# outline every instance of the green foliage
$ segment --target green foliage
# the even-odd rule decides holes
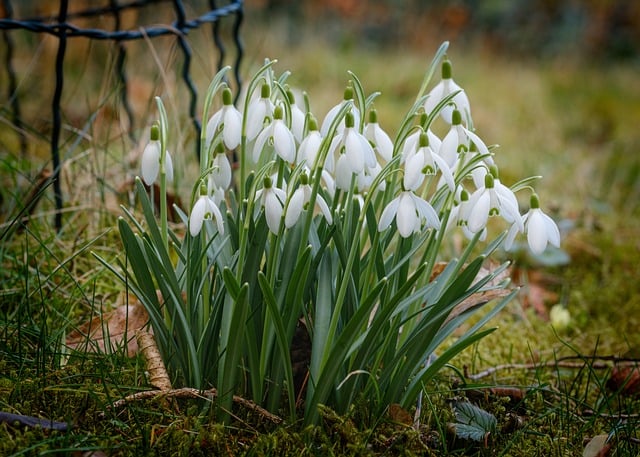
[[[297,419],[296,393],[290,352],[297,323],[302,319],[312,341],[304,397],[304,423],[313,424],[319,420],[319,405],[327,405],[344,414],[359,395],[370,399],[370,409],[381,415],[391,402],[408,407],[414,403],[425,385],[454,356],[492,331],[480,329],[512,296],[497,301],[485,318],[464,332],[436,358],[431,356],[478,307],[454,314],[455,307],[475,294],[490,289],[505,265],[487,274],[480,272],[484,262],[501,243],[501,235],[488,245],[482,255],[473,258],[480,235],[475,236],[458,258],[447,258],[444,247],[445,225],[455,205],[455,196],[428,176],[424,187],[405,189],[400,174],[401,151],[410,133],[426,130],[461,91],[444,94],[429,116],[420,116],[426,88],[446,49],[445,43],[434,58],[415,103],[403,121],[390,161],[364,185],[351,173],[351,186],[326,187],[325,167],[334,154],[356,170],[358,149],[374,173],[361,140],[348,140],[342,124],[356,113],[360,122],[351,129],[363,132],[365,115],[377,93],[367,97],[362,84],[352,72],[350,85],[355,97],[338,106],[311,164],[293,160],[283,129],[292,128],[294,106],[285,91],[287,72],[278,79],[273,72],[273,62],[267,62],[249,83],[240,127],[221,111],[214,115],[224,120],[202,134],[201,175],[193,187],[191,217],[182,216],[190,232],[182,236],[169,230],[162,207],[159,221],[139,179],[135,190],[142,209],[142,221],[130,212],[118,222],[126,259],[117,267],[101,260],[140,300],[147,310],[163,357],[176,384],[200,388],[216,387],[220,395],[218,408],[223,417],[232,409],[232,394],[241,394],[277,413],[284,405],[292,422]],[[218,145],[227,144],[233,128],[241,129],[238,198],[230,191],[228,201],[213,201],[210,175],[223,172],[223,165],[213,159]],[[426,197],[414,216],[426,217],[425,206],[443,221],[440,229],[432,219],[422,231],[412,222],[403,221],[406,205],[398,209],[397,223],[413,224],[414,233],[407,237],[377,226],[383,208],[398,205],[397,191],[412,202]],[[271,83],[271,99],[261,99],[260,104],[284,107],[285,121],[272,117],[268,107],[261,115],[258,139],[246,137],[252,127],[253,92]],[[460,185],[474,169],[483,166],[489,155],[464,156],[469,147],[464,145],[455,179]],[[222,89],[224,69],[214,78],[206,98],[204,119],[215,95]],[[159,98],[161,151],[166,147],[167,117]],[[449,263],[435,281],[429,280],[437,260]],[[297,221],[284,223],[283,212],[300,210]],[[165,174],[160,160],[160,187],[162,196]],[[209,178],[209,195],[202,193]],[[334,144],[345,141],[336,152]],[[415,190],[423,197],[409,196]],[[308,172],[309,182],[301,180]]]

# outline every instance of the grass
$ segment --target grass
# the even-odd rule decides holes
[[[66,183],[76,185],[77,192],[68,196],[63,231],[57,235],[50,227],[52,204],[48,191],[25,226],[18,221],[21,197],[29,193],[29,179],[40,152],[24,159],[14,152],[15,139],[8,130],[0,134],[3,210],[0,243],[0,410],[76,424],[66,432],[24,427],[11,423],[0,423],[0,455],[32,455],[102,450],[109,455],[145,455],[171,453],[181,455],[481,455],[548,456],[581,455],[588,439],[600,434],[611,435],[613,447],[609,455],[630,456],[639,453],[640,400],[623,389],[611,390],[606,385],[613,368],[610,356],[638,357],[640,318],[638,195],[640,191],[639,135],[634,125],[639,116],[640,88],[635,82],[637,67],[615,65],[598,66],[578,61],[517,62],[471,49],[460,49],[452,42],[451,51],[455,78],[470,94],[476,125],[489,142],[500,142],[503,182],[512,183],[515,177],[538,172],[546,177],[538,190],[545,206],[554,208],[554,216],[565,228],[562,247],[572,260],[564,266],[546,266],[520,252],[516,255],[517,282],[524,284],[523,295],[492,322],[500,329],[460,356],[432,385],[426,386],[419,429],[404,425],[398,416],[371,417],[357,405],[344,417],[324,410],[320,426],[303,428],[296,423],[278,427],[236,405],[232,426],[218,425],[209,400],[139,401],[116,411],[107,408],[114,400],[149,387],[142,357],[126,358],[122,348],[103,355],[69,351],[63,343],[68,333],[114,303],[118,285],[89,254],[92,249],[108,259],[120,254],[114,228],[118,201],[126,203],[126,193],[115,192],[138,167],[128,160],[132,146],[108,117],[100,117],[92,124],[77,123],[82,136],[70,135],[64,149],[70,165],[65,169]],[[258,67],[265,56],[279,59],[279,68],[292,70],[291,83],[311,88],[312,111],[323,114],[342,92],[350,69],[384,93],[376,102],[382,126],[391,127],[411,101],[434,47],[401,53],[346,44],[329,45],[300,36],[301,45],[283,47],[285,36],[259,27],[246,37],[246,67]],[[455,439],[446,424],[454,420],[451,403],[466,398],[497,417],[498,430],[484,444]],[[524,306],[537,286],[556,294],[543,303],[546,309],[559,302],[567,307],[572,319],[568,327],[556,330],[535,308]],[[105,89],[99,104],[86,106],[90,115],[118,103],[114,94]],[[478,379],[462,378],[503,363],[515,366]],[[178,104],[182,88],[163,86],[170,100]],[[199,88],[206,87],[206,65],[199,61]],[[179,145],[189,152],[189,134],[182,133]],[[190,187],[185,175],[176,190]],[[186,152],[179,161],[188,162],[192,157]]]

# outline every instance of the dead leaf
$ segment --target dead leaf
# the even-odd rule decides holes
[[[621,394],[631,396],[640,395],[640,367],[637,362],[620,362],[615,364],[612,370],[611,375],[606,384],[607,388],[613,391],[620,391]]]
[[[531,307],[543,320],[549,320],[549,313],[547,307],[548,304],[556,304],[558,301],[558,294],[549,289],[557,282],[556,278],[538,271],[527,269],[528,270],[516,269],[513,273],[514,281],[519,282],[524,284],[520,294],[522,300],[523,308]]]
[[[135,336],[136,331],[145,327],[148,323],[149,317],[143,305],[133,296],[129,295],[128,300],[119,299],[117,303],[124,303],[110,311],[105,313],[101,316],[97,316],[77,328],[68,335],[66,341],[67,346],[73,349],[90,351],[107,352],[125,344],[127,348],[127,356],[134,357],[138,351],[138,346]]]
[[[610,455],[611,447],[611,443],[607,443],[608,435],[604,434],[595,436],[587,443],[583,452],[583,457],[606,457]]]
[[[413,424],[413,418],[410,413],[403,408],[398,404],[393,403],[389,405],[388,413],[391,419],[395,422],[409,426]]]

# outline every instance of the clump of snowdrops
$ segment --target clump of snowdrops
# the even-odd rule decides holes
[[[320,404],[345,413],[354,402],[365,398],[372,413],[381,415],[392,402],[408,407],[415,403],[429,381],[453,356],[491,332],[483,326],[514,296],[512,292],[483,306],[491,308],[476,322],[454,338],[453,332],[482,306],[461,306],[477,293],[507,288],[507,281],[498,281],[507,264],[486,270],[487,260],[498,248],[510,246],[517,234],[526,234],[531,250],[538,252],[561,241],[555,223],[543,213],[529,177],[509,187],[500,181],[496,155],[473,128],[471,105],[464,90],[454,81],[444,42],[433,59],[415,101],[392,136],[378,122],[373,100],[380,94],[367,95],[359,79],[352,72],[344,95],[320,122],[310,110],[307,95],[296,100],[287,83],[288,73],[277,76],[270,60],[251,78],[239,109],[234,106],[232,92],[224,82],[225,68],[210,83],[204,106],[199,175],[195,181],[188,209],[177,208],[187,229],[183,236],[168,227],[165,191],[173,172],[168,148],[167,117],[161,99],[157,99],[159,118],[142,159],[142,178],[149,184],[159,180],[161,209],[157,217],[140,180],[136,184],[143,215],[128,210],[118,224],[125,251],[118,268],[110,267],[144,304],[161,353],[175,385],[217,389],[219,412],[231,411],[233,395],[239,395],[293,421],[302,416],[306,424],[318,421]],[[306,343],[311,355],[305,360],[292,360],[292,348]],[[521,216],[516,191],[530,197],[530,210]],[[502,219],[503,231],[491,236],[490,232],[490,219]],[[448,132],[441,139],[433,133],[434,123],[444,123]],[[457,253],[451,248],[454,235],[467,240]],[[427,92],[433,76],[440,67],[442,78]]]

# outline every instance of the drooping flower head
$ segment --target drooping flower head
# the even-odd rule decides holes
[[[357,176],[365,174],[366,169],[376,171],[377,161],[372,146],[363,135],[359,133],[355,127],[355,118],[350,110],[345,117],[345,127],[343,132],[335,136],[330,146],[330,155],[339,154],[335,167],[336,188],[347,191],[351,186],[351,181],[354,174]],[[366,185],[367,180],[365,176],[361,176],[366,179],[362,182]]]
[[[278,105],[274,110],[273,117],[273,121],[263,129],[256,139],[253,154],[253,160],[257,163],[263,150],[268,147],[273,148],[279,157],[280,157],[288,163],[294,163],[296,155],[296,146],[294,136],[284,121],[284,114],[282,106]]]
[[[312,191],[312,188],[308,181],[308,177],[306,173],[302,173],[300,176],[300,185],[294,192],[289,201],[285,215],[285,226],[290,229],[299,219],[301,214],[304,209],[308,210],[307,206],[309,204]],[[316,194],[315,204],[325,218],[328,224],[332,224],[333,220],[331,212],[327,204],[321,194]]]
[[[305,114],[296,103],[295,97],[293,93],[290,88],[286,89],[287,100],[289,104],[291,113],[291,130],[298,145],[302,142],[304,133]]]
[[[273,103],[270,98],[271,94],[271,88],[269,84],[265,82],[261,87],[261,96],[258,98],[251,101],[247,109],[246,132],[247,140],[250,141],[254,140],[263,129],[265,125],[269,124],[272,120],[274,107]]]
[[[452,115],[454,108],[462,113],[466,119],[471,117],[470,103],[466,94],[462,88],[452,79],[452,66],[449,59],[445,59],[442,63],[441,80],[430,92],[424,106],[426,113],[431,113],[440,102],[449,95],[457,91],[459,91],[453,98],[451,102],[444,107],[440,113],[441,116],[447,123],[452,124]]]
[[[523,226],[522,218],[517,207],[511,198],[495,188],[495,181],[492,173],[486,173],[484,187],[477,189],[470,197],[468,205],[468,209],[461,217],[467,221],[467,226],[472,233],[477,233],[485,228],[489,217],[499,215],[503,217],[507,222],[515,224],[518,228],[522,230]]]
[[[324,119],[320,130],[323,137],[327,135],[330,127],[339,112],[346,103],[353,103],[354,95],[354,91],[352,86],[350,83],[345,89],[343,99],[340,103],[331,108]],[[360,124],[360,112],[355,105],[352,108],[352,113],[354,118],[355,124]],[[342,132],[345,126],[345,119],[338,125],[337,132]]]
[[[150,140],[143,152],[141,160],[141,174],[144,182],[150,187],[156,180],[160,172],[160,166],[161,156],[160,152],[161,148],[159,125],[155,124],[151,127],[150,136]],[[171,156],[168,151],[165,151],[164,165],[165,167],[166,178],[168,182],[173,181],[173,168]]]
[[[217,230],[221,235],[224,234],[224,226],[221,212],[213,199],[206,194],[207,190],[205,188],[201,190],[201,194],[193,206],[189,219],[189,229],[191,236],[195,237],[199,234],[206,220],[214,220],[216,224]]]
[[[384,209],[380,217],[378,225],[378,231],[383,231],[387,229],[395,217],[398,232],[404,239],[416,232],[420,232],[424,220],[427,228],[433,228],[437,230],[440,228],[440,222],[436,212],[428,202],[417,196],[412,191],[406,190],[401,192],[399,196],[392,200]]]
[[[255,198],[261,202],[261,206],[264,210],[266,220],[268,228],[274,234],[278,234],[284,206],[286,199],[286,193],[281,189],[274,186],[271,177],[265,177],[263,183],[263,188],[257,191]]]
[[[364,129],[364,136],[372,145],[375,151],[383,160],[387,162],[391,160],[393,155],[393,144],[389,136],[381,127],[378,122],[377,116],[377,112],[374,108],[369,111],[369,122]]]
[[[524,230],[522,230],[514,224],[510,229],[505,240],[505,247],[507,250],[511,249],[514,239],[518,232],[522,231],[526,231],[528,245],[532,252],[539,255],[545,250],[549,243],[556,247],[560,247],[560,234],[557,226],[553,219],[544,213],[540,208],[539,199],[538,195],[534,193],[530,198],[530,209],[528,213],[523,216],[524,226]]]
[[[233,104],[231,90],[227,87],[223,87],[222,94],[223,106],[209,120],[206,127],[205,146],[207,150],[213,139],[216,135],[221,133],[223,142],[227,149],[232,150],[238,147],[241,141],[242,115]]]

